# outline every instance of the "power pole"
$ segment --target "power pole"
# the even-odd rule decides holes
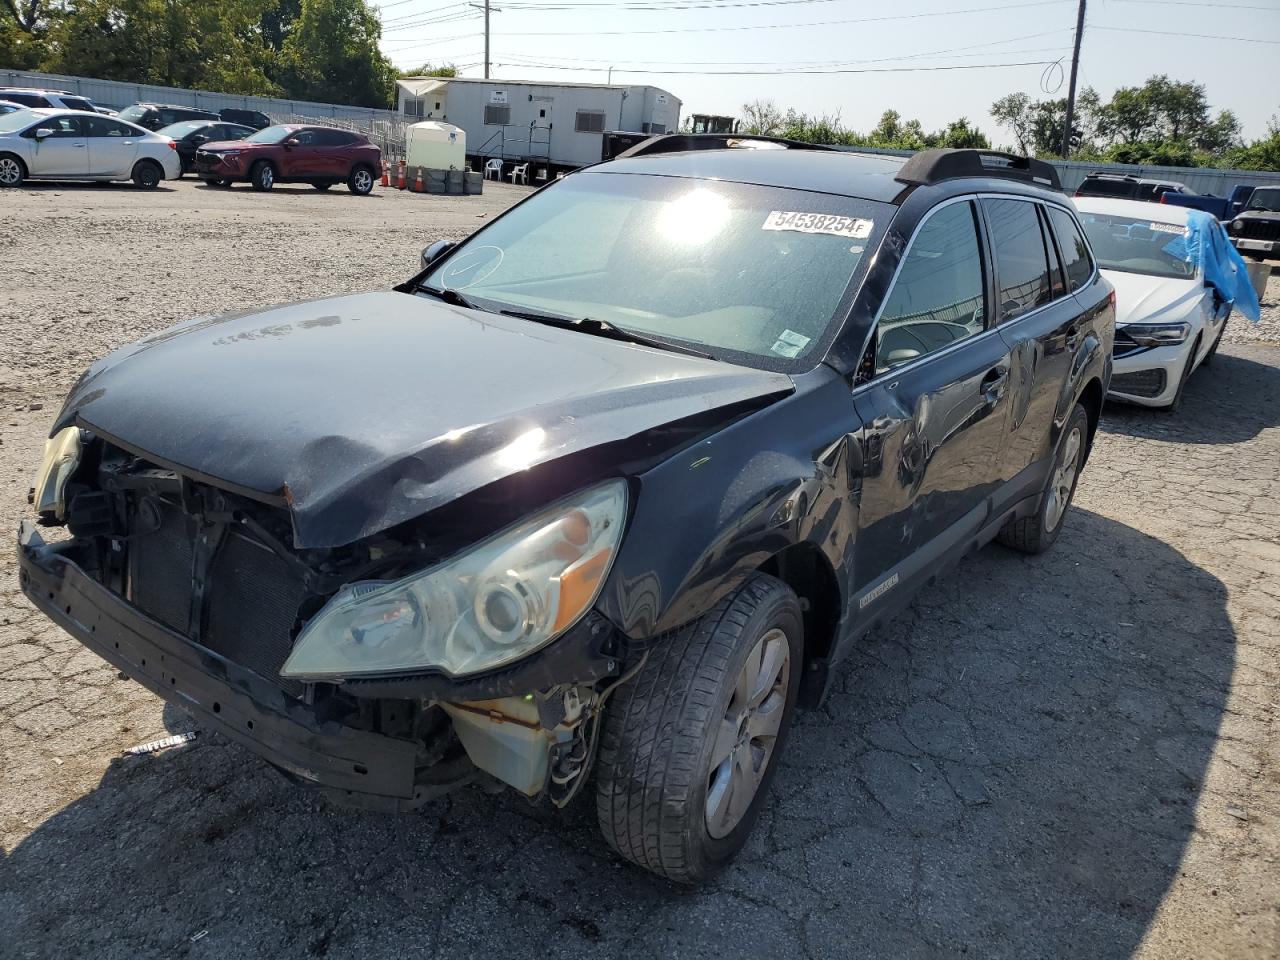
[[[490,0],[484,0],[484,79],[490,79]],[[1072,96],[1074,96],[1074,70],[1073,68],[1072,83]],[[1081,19],[1083,16],[1083,4],[1084,0],[1081,0]],[[1077,39],[1077,59],[1079,48]]]
[[[1078,72],[1083,30],[1085,22],[1086,0],[1079,0],[1072,61],[1069,83],[1069,89],[1066,108],[1066,115],[1061,148],[1061,156],[1064,160],[1069,157],[1073,124]]]

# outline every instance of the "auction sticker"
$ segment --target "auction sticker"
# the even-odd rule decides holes
[[[837,215],[775,210],[768,214],[762,228],[769,231],[789,231],[813,234],[823,234],[855,239],[864,239],[868,237],[873,227],[873,221],[857,218]]]
[[[1166,233],[1182,235],[1187,231],[1185,227],[1170,224],[1151,222],[1148,227],[1154,232]]]

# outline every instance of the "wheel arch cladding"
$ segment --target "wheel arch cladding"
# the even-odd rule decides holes
[[[1079,402],[1084,408],[1088,417],[1088,441],[1086,445],[1085,463],[1089,455],[1099,423],[1104,400],[1104,395],[1101,382],[1097,377],[1093,377],[1085,385],[1079,397]]]
[[[832,560],[813,543],[805,541],[784,548],[760,566],[759,572],[771,575],[786,584],[799,597],[802,614],[804,634],[803,672],[801,677],[800,704],[805,707],[816,706],[825,687],[825,676],[835,645],[844,604],[843,595]]]

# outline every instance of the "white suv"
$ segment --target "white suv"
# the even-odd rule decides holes
[[[89,112],[99,112],[96,106],[88,99],[63,91],[22,88],[0,88],[0,100],[16,103],[29,108],[47,108],[73,110]]]

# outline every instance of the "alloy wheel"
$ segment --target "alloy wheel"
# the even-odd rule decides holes
[[[22,172],[18,161],[10,157],[0,158],[0,184],[7,186],[12,186],[18,184],[22,177]]]
[[[353,179],[353,183],[358,193],[364,194],[371,191],[373,184],[372,175],[366,170],[362,169],[355,172]]]
[[[786,708],[790,665],[790,649],[786,633],[775,627],[763,635],[750,652],[738,675],[727,710],[721,721],[713,749],[705,807],[706,829],[713,838],[720,839],[731,833],[751,806],[772,756]]]
[[[1048,493],[1045,516],[1045,526],[1047,530],[1053,531],[1062,519],[1071,495],[1079,468],[1080,453],[1082,448],[1082,436],[1080,428],[1076,426],[1066,438],[1061,463],[1055,470]]]

